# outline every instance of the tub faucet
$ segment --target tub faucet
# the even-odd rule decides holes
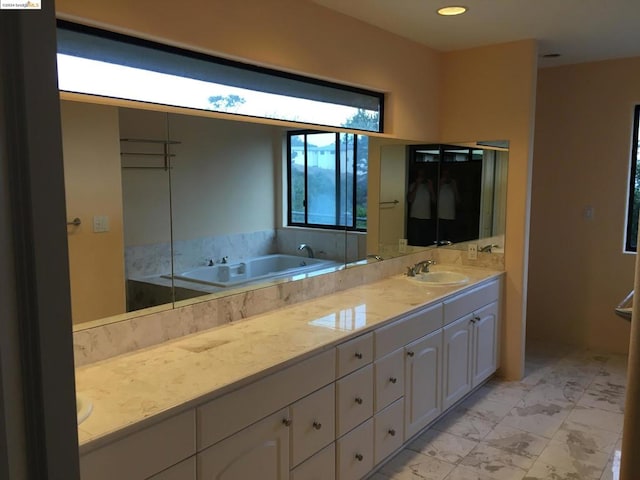
[[[378,261],[382,261],[383,259],[380,255],[376,254],[369,254],[368,253],[367,258],[372,258]]]
[[[309,258],[314,258],[314,253],[312,249],[309,245],[303,243],[298,246],[297,250],[301,251],[302,250],[306,250]]]
[[[479,249],[480,252],[486,252],[491,253],[493,248],[498,248],[499,246],[495,244],[487,244]]]

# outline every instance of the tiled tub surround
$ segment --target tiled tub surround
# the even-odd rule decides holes
[[[502,273],[486,269],[468,268],[464,271],[471,279],[467,286],[428,288],[423,284],[400,275],[256,316],[245,321],[201,333],[76,369],[76,390],[94,402],[93,414],[78,428],[81,451],[95,448],[106,441],[129,433],[146,425],[145,419],[154,416],[153,422],[187,409],[268,374],[328,349],[356,334],[361,334],[406,313],[442,299],[471,285],[499,277]]]
[[[626,356],[584,350],[558,345],[529,343],[526,352],[526,375],[520,382],[506,382],[494,378],[422,434],[372,476],[370,480],[408,480],[412,479],[447,480],[617,480],[619,471],[627,360]]]
[[[306,279],[290,282],[277,282],[259,289],[242,291],[234,294],[221,297],[214,295],[177,303],[176,308],[159,311],[151,309],[146,315],[134,312],[135,316],[108,323],[94,322],[86,327],[80,325],[73,334],[75,362],[78,367],[165,342],[170,340],[287,306],[338,292],[406,272],[406,266],[425,259],[432,259],[444,265],[485,267],[497,270],[504,270],[504,258],[502,254],[479,253],[476,261],[467,260],[465,253],[457,250],[432,249],[400,257],[388,259],[381,262],[371,259],[369,263],[318,276],[309,275]]]

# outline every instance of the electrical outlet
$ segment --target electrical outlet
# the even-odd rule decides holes
[[[404,238],[400,238],[399,241],[399,253],[406,253],[408,242],[408,240]]]
[[[96,233],[109,232],[109,216],[93,216],[93,232]]]
[[[476,260],[477,258],[477,244],[473,244],[472,243],[468,244],[468,259],[472,260]]]

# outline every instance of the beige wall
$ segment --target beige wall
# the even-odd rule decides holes
[[[62,101],[61,114],[65,178],[66,206],[68,218],[80,217],[82,224],[78,227],[68,226],[68,239],[73,323],[80,323],[125,312],[124,255],[118,121],[117,108]],[[93,233],[93,216],[108,216],[110,231],[99,233]]]
[[[511,379],[519,378],[523,375],[527,292],[527,275],[531,158],[537,66],[537,49],[534,41],[523,41],[513,43],[444,54],[442,63],[441,140],[447,142],[479,140],[506,139],[510,141],[508,176],[505,265],[507,272],[505,286],[505,300],[503,320],[503,339],[501,356],[502,374]]]
[[[90,2],[83,0],[58,0],[55,5],[58,16],[189,48],[285,70],[371,89],[390,94],[386,102],[385,119],[386,132],[401,138],[435,138],[437,132],[439,55],[433,50],[307,1],[295,0],[252,0],[217,2],[203,1],[191,2],[186,6],[163,0],[115,0],[107,2]]]
[[[533,178],[531,225],[530,280],[527,333],[533,338],[584,345],[613,351],[626,352],[629,344],[629,322],[614,315],[613,309],[633,287],[635,255],[623,254],[624,234],[632,133],[633,106],[640,103],[640,58],[634,58],[543,69],[539,72]],[[584,218],[585,206],[594,207],[594,218],[590,221]]]

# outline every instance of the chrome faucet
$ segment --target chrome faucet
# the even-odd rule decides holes
[[[373,258],[378,261],[382,261],[383,259],[380,255],[374,254],[369,254],[368,253],[367,258]]]
[[[303,243],[298,246],[297,250],[301,251],[302,250],[306,250],[309,258],[314,258],[314,253],[312,249],[309,245]]]
[[[499,246],[495,244],[488,244],[480,248],[479,249],[480,252],[486,252],[490,253],[492,252],[492,248],[498,248]]]
[[[412,277],[416,276],[416,274],[421,273],[429,273],[429,266],[436,264],[436,261],[432,260],[426,260],[418,262],[413,266],[407,267],[407,271],[406,275]]]

